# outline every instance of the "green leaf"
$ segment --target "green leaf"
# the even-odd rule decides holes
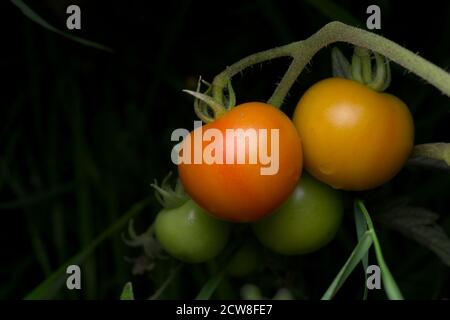
[[[227,266],[225,266],[221,271],[217,273],[208,280],[202,288],[198,294],[195,299],[198,300],[206,300],[210,299],[213,294],[216,290],[219,285],[226,275],[227,273]]]
[[[50,24],[46,21],[21,0],[11,0],[11,2],[21,10],[24,15],[34,22],[51,31],[83,45],[106,51],[111,53],[114,51],[108,47],[103,45],[80,37],[72,35],[66,32],[61,31]]]
[[[403,297],[388,267],[384,259],[380,245],[373,224],[372,220],[364,204],[361,200],[355,200],[355,207],[358,207],[365,217],[368,228],[368,232],[370,232],[372,237],[373,242],[376,256],[378,264],[380,268],[384,289],[389,299],[394,300],[402,300]]]
[[[348,79],[352,79],[351,69],[351,65],[347,59],[340,50],[336,47],[334,47],[331,52],[332,64],[332,73],[334,77],[338,77]]]
[[[390,228],[394,229],[402,234],[406,237],[416,241],[436,254],[446,266],[450,266],[450,239],[442,227],[437,224],[436,222],[439,217],[437,214],[425,208],[404,205],[386,209],[382,212],[378,213],[374,216],[376,220]]]
[[[146,199],[135,204],[119,219],[110,226],[87,246],[70,259],[34,289],[25,296],[25,299],[29,300],[42,299],[51,299],[55,294],[63,285],[66,279],[66,270],[69,265],[77,264],[81,264],[102,242],[115,233],[127,224],[129,220],[135,216],[150,204],[150,199]]]
[[[440,169],[450,170],[450,143],[429,143],[415,146],[412,154],[408,162],[409,164],[430,167]]]
[[[229,245],[225,249],[221,259],[218,265],[221,266],[220,271],[216,272],[203,286],[200,291],[195,298],[195,300],[206,300],[210,299],[219,286],[219,285],[228,273],[228,269],[230,262],[232,256],[237,252],[240,247],[238,244],[242,241],[237,241]]]
[[[327,290],[324,294],[321,299],[324,300],[329,300],[333,298],[333,297],[341,287],[358,264],[364,257],[367,253],[369,249],[372,244],[372,240],[371,231],[366,231],[361,238],[344,265],[335,278]]]
[[[384,287],[387,295],[389,299],[396,300],[404,299],[385,261],[382,252],[373,224],[372,220],[363,202],[357,199],[354,204],[357,230],[359,241],[352,253],[332,283],[323,296],[322,300],[330,300],[340,288],[359,262],[363,260],[373,242],[378,265],[379,264]],[[365,218],[365,224],[360,217],[361,215]],[[361,232],[366,228],[368,229],[361,236]]]
[[[362,213],[356,205],[354,209],[354,214],[358,241],[361,241],[361,239],[364,235],[367,230],[367,224]],[[366,284],[367,282],[367,275],[366,271],[368,267],[368,252],[363,256],[362,261],[363,270],[365,278],[364,289],[363,300],[367,300],[368,293],[368,289]]]
[[[168,277],[163,283],[156,291],[155,293],[151,295],[148,299],[151,300],[155,300],[159,298],[164,291],[175,278],[183,266],[183,264],[179,262],[178,266],[172,269]]]
[[[131,282],[127,282],[124,287],[122,292],[120,296],[120,300],[135,300],[133,291],[133,287]]]

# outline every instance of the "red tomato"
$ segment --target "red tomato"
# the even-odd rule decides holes
[[[243,222],[255,221],[271,213],[287,199],[295,187],[302,171],[302,154],[300,138],[293,124],[287,116],[279,110],[268,104],[256,102],[250,102],[235,107],[215,121],[193,131],[182,141],[180,156],[185,156],[188,151],[193,155],[195,151],[195,134],[197,130],[219,133],[223,138],[222,144],[218,143],[215,151],[211,153],[211,144],[217,142],[215,138],[210,141],[204,141],[200,143],[200,148],[203,154],[208,153],[224,163],[201,164],[187,163],[182,163],[178,165],[179,176],[186,191],[192,198],[196,202],[208,212],[216,217],[230,221]],[[258,143],[251,144],[251,132],[262,132],[257,137]],[[227,135],[227,129],[240,129],[246,131],[231,135]],[[237,163],[239,150],[245,155],[245,163]],[[264,154],[270,157],[270,161],[264,161]],[[266,139],[263,138],[265,132],[258,129],[266,129]],[[233,163],[227,163],[227,159],[234,159]],[[257,159],[251,164],[250,159]],[[212,131],[207,129],[217,129]]]

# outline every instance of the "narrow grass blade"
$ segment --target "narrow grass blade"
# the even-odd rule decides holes
[[[124,287],[122,292],[120,296],[120,300],[135,300],[134,296],[133,287],[131,282],[127,282]]]
[[[227,271],[226,267],[209,279],[203,287],[198,294],[195,299],[198,300],[209,300],[225,276]]]
[[[31,214],[27,211],[27,218],[26,216],[28,233],[30,234],[31,243],[34,253],[39,264],[45,276],[50,275],[51,271],[51,267],[50,260],[44,241],[36,226],[34,225],[29,216]]]
[[[25,296],[25,299],[35,300],[36,299],[50,299],[63,285],[66,279],[66,267],[73,264],[79,264],[85,260],[102,242],[122,228],[127,224],[129,220],[145,209],[152,200],[148,198],[132,206],[123,216],[110,226],[87,246],[59,268],[34,289]]]
[[[324,300],[329,300],[333,298],[333,297],[341,287],[349,276],[356,266],[363,258],[366,254],[372,244],[372,239],[370,231],[366,231],[356,246],[348,259],[331,284],[327,290],[324,294],[321,299]]]
[[[364,204],[361,200],[356,200],[355,205],[360,209],[363,214],[365,218],[370,232],[372,236],[376,256],[381,272],[382,280],[385,291],[389,299],[394,300],[403,300],[403,297],[389,269],[384,259],[380,245],[376,234],[373,225],[373,223],[367,210]]]
[[[111,48],[95,42],[76,36],[70,34],[62,31],[56,28],[50,24],[46,21],[21,0],[11,0],[12,3],[19,8],[24,15],[34,22],[51,31],[83,45],[91,47],[112,53],[113,51]]]
[[[70,124],[72,135],[73,168],[76,185],[75,195],[76,197],[76,206],[78,221],[78,233],[82,248],[88,246],[94,238],[94,222],[92,189],[89,172],[89,163],[91,158],[91,154],[87,145],[83,111],[79,93],[74,89],[70,94],[71,107],[69,112],[70,116]],[[91,256],[84,262],[83,269],[85,284],[83,292],[86,299],[95,299],[97,295],[98,282],[97,267],[97,260],[95,256]]]
[[[6,202],[0,203],[0,209],[4,210],[5,209],[15,209],[19,208],[28,207],[39,203],[44,201],[61,195],[69,192],[73,190],[75,186],[75,182],[68,182],[70,183],[63,184],[55,187],[43,192],[37,194],[24,197],[17,200]]]
[[[151,300],[155,300],[159,298],[164,291],[169,285],[176,277],[176,276],[179,272],[182,269],[183,265],[181,262],[178,266],[171,270],[171,271],[168,277],[163,283],[156,291],[155,293],[151,295],[148,299]]]
[[[32,219],[33,215],[29,207],[27,206],[24,207],[26,219],[26,224],[30,237],[32,248],[37,259],[44,274],[46,275],[50,274],[51,269],[50,260],[47,251],[46,252],[44,241],[42,237]],[[0,159],[0,174],[9,185],[18,199],[27,197],[25,189],[22,184],[18,177],[12,176],[7,163],[2,159]],[[10,158],[8,153],[6,158]]]
[[[367,230],[367,224],[364,218],[363,214],[362,214],[357,206],[354,206],[354,214],[358,241],[360,241],[362,237]],[[367,300],[368,293],[367,282],[367,275],[366,271],[368,267],[368,251],[364,256],[362,260],[363,271],[365,276],[365,278],[363,300]]]
[[[236,241],[234,245],[229,245],[225,250],[223,257],[218,265],[223,267],[219,271],[212,276],[205,284],[197,295],[195,299],[198,300],[206,300],[210,299],[222,281],[226,276],[230,259],[234,253],[238,250],[240,241]]]

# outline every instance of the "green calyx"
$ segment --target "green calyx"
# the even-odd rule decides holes
[[[201,79],[200,76],[196,91],[184,90],[183,91],[195,97],[194,104],[194,110],[199,119],[205,123],[209,123],[214,121],[222,116],[233,107],[236,105],[236,98],[235,93],[230,81],[227,82],[226,94],[222,91],[214,91],[211,84]],[[202,94],[201,89],[202,84],[207,86],[207,89]],[[214,92],[213,96],[210,95]]]
[[[351,64],[351,75],[352,79],[374,90],[382,92],[388,87],[391,81],[391,74],[389,60],[377,53],[362,47],[355,46]],[[373,66],[373,59],[375,63]]]
[[[336,47],[333,48],[331,54],[333,76],[354,80],[374,90],[381,92],[385,90],[389,85],[391,81],[391,76],[389,60],[381,55],[366,48],[356,46],[355,45],[351,63],[347,60],[341,51]]]
[[[158,185],[156,180],[151,185],[155,192],[155,196],[159,203],[166,209],[171,209],[176,208],[180,206],[185,203],[188,199],[188,197],[184,191],[183,187],[180,180],[178,178],[176,183],[174,189],[170,184],[169,180],[173,172],[169,172],[163,180],[160,186]]]

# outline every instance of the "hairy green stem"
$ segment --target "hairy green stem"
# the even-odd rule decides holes
[[[282,57],[287,57],[292,56],[293,48],[294,43],[288,45],[271,49],[253,54],[239,61],[228,67],[221,73],[215,77],[212,83],[213,89],[213,96],[216,101],[222,101],[221,96],[222,98],[223,91],[225,87],[231,78],[240,72],[249,67],[256,64],[262,63],[262,62]]]
[[[279,108],[288,92],[303,69],[310,61],[316,52],[332,43],[339,42],[345,42],[377,52],[400,65],[406,69],[414,73],[440,90],[441,92],[450,97],[450,74],[444,70],[409,50],[399,45],[394,42],[376,34],[338,22],[331,22],[307,39],[254,54],[243,59],[230,66],[225,70],[214,78],[213,84],[213,96],[218,102],[222,96],[223,91],[228,82],[233,76],[252,65],[276,58],[289,56],[293,58],[292,63],[285,74],[269,100],[269,103]]]

